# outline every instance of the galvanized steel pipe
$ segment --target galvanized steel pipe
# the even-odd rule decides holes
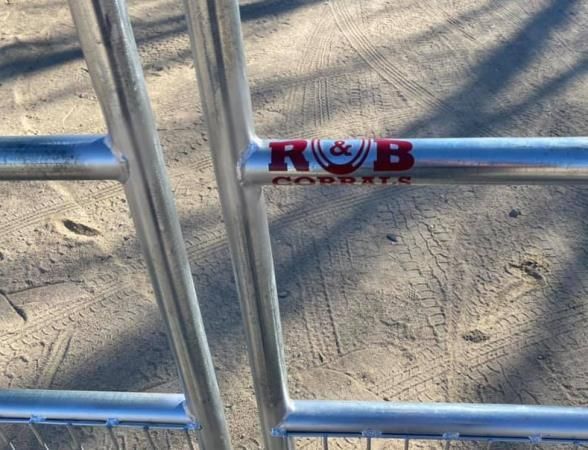
[[[104,136],[27,136],[25,137],[0,137],[0,181],[13,180],[113,180],[124,181],[126,177],[126,164],[124,159],[114,155],[110,147],[108,138]]]
[[[77,424],[84,421],[89,425],[124,425],[128,423],[138,423],[154,426],[174,425],[196,427],[187,415],[184,409],[184,396],[180,394],[83,391],[34,390],[0,390],[0,423],[17,423],[21,421],[32,421],[36,423],[44,423],[61,422]]]
[[[171,189],[165,167],[162,151],[146,89],[139,57],[124,0],[68,0],[94,87],[101,105],[115,151],[128,160],[128,178],[125,183],[125,191],[151,279],[185,395],[188,415],[202,425],[199,442],[204,450],[230,450],[231,446],[223,408],[193,282],[192,276]]]
[[[355,139],[273,140],[253,141],[241,163],[242,181],[248,185],[259,185],[268,184],[290,186],[313,185],[386,185],[429,184],[588,184],[588,137],[566,137],[562,138],[493,138],[443,139]]]
[[[451,436],[467,439],[490,439],[494,438],[515,439],[562,440],[567,441],[588,440],[588,408],[527,405],[438,403],[405,403],[309,400],[297,400],[292,402],[292,409],[274,429],[274,434],[310,435],[323,433],[331,434],[364,436],[368,435],[386,437],[442,439]]]
[[[249,355],[265,446],[269,450],[287,450],[287,442],[270,438],[271,429],[287,411],[288,403],[287,377],[269,231],[263,195],[259,186],[243,187],[239,180],[239,163],[242,152],[246,150],[254,138],[249,87],[247,82],[238,4],[236,0],[184,0],[200,95],[208,127],[209,138],[240,301],[247,339]]]

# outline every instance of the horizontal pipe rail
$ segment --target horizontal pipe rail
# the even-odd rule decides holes
[[[341,140],[325,139],[303,140],[255,140],[243,156],[240,170],[242,183],[253,185],[338,185],[462,184],[588,184],[588,137],[572,137],[568,138],[497,138],[437,139],[355,139]]]
[[[272,432],[276,436],[318,436],[322,435],[380,437],[396,437],[406,439],[428,439],[499,440],[588,441],[588,408],[574,407],[486,404],[410,403],[302,400],[292,401],[290,411]]]
[[[122,159],[116,157],[111,150],[108,138],[104,136],[58,136],[28,137],[0,137],[0,181],[7,180],[116,180],[123,181],[126,177],[126,165]]]
[[[38,390],[0,390],[0,423],[29,423],[100,426],[143,426],[173,428],[180,427],[189,429],[200,427],[190,420],[184,409],[184,395],[179,394],[81,391]]]

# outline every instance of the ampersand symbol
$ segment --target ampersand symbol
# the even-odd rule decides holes
[[[335,156],[340,156],[342,155],[351,156],[352,154],[349,149],[353,146],[351,144],[345,145],[345,141],[343,140],[336,140],[330,150],[331,154]]]

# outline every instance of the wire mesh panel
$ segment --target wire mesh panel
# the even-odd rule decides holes
[[[544,448],[557,449],[581,449],[588,448],[588,442],[578,441],[556,443],[552,442],[547,444],[542,442],[540,438],[515,440],[506,440],[501,442],[490,440],[464,440],[454,436],[448,436],[439,440],[419,439],[387,438],[383,437],[377,438],[358,438],[323,436],[291,438],[291,446],[301,450],[419,450],[423,449],[440,450],[464,450],[485,449],[498,450],[503,448],[527,450]]]
[[[95,448],[105,448],[117,450],[125,448],[143,448],[151,450],[168,449],[194,450],[200,448],[198,445],[197,430],[190,426],[164,427],[156,427],[138,424],[121,426],[113,423],[99,424],[66,424],[46,423],[42,424],[30,422],[25,426],[0,425],[0,448],[17,449],[25,449],[40,448],[46,450],[69,448],[76,450]]]

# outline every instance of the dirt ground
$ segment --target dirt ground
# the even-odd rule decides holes
[[[383,188],[287,188],[266,190],[289,366],[290,387],[293,397],[588,405],[588,189],[583,187],[397,187]],[[588,136],[588,2],[581,0],[251,0],[241,8],[257,130],[261,136],[301,137],[390,136],[406,137],[485,136]],[[0,387],[153,391],[178,391],[177,377],[120,185],[112,183],[0,183]],[[260,449],[255,405],[238,307],[180,0],[132,0],[130,8],[161,136],[236,449]],[[0,0],[0,135],[104,132],[104,126],[66,5],[63,0]],[[82,432],[85,448],[109,448],[109,441],[103,429]],[[121,449],[147,448],[142,433],[119,433]],[[187,448],[173,432],[154,435],[159,448]],[[39,448],[29,432],[10,429],[18,448]],[[66,448],[61,434],[43,429],[51,448]],[[362,448],[356,443],[340,441],[330,448]],[[374,448],[402,448],[395,443],[380,442]],[[423,443],[410,448],[442,448],[439,444]],[[317,448],[315,443],[303,442],[300,448]]]

